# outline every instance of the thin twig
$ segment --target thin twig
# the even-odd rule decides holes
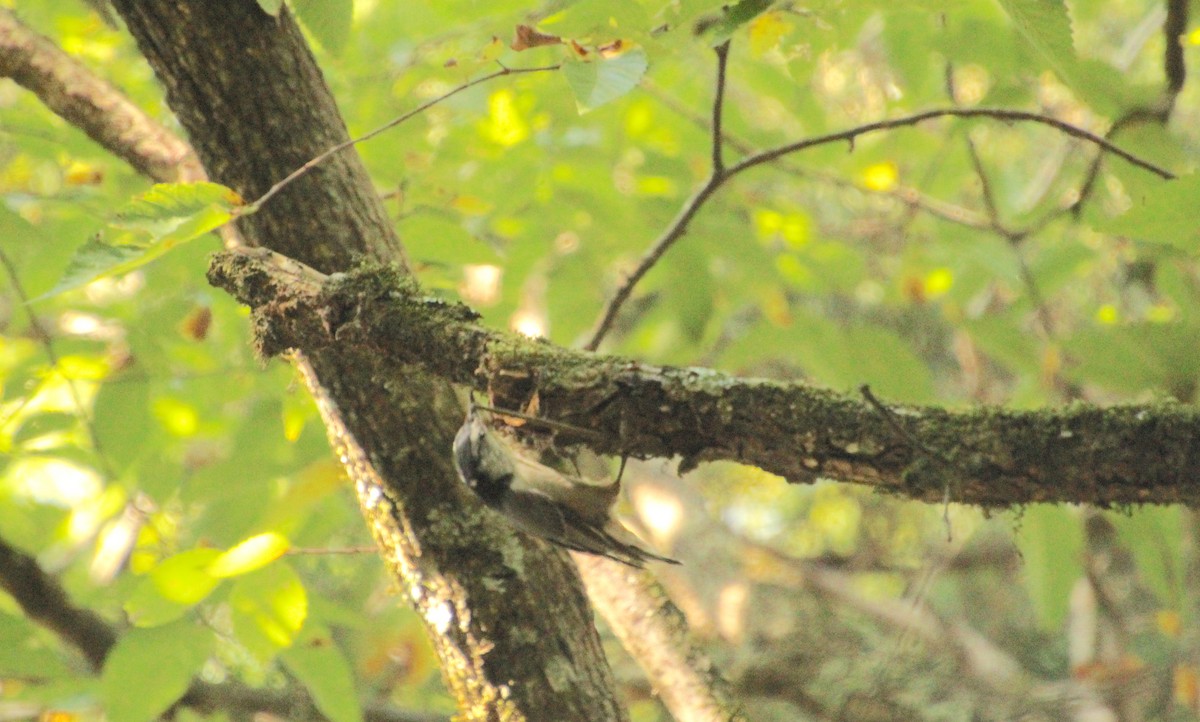
[[[1014,233],[1005,226],[1001,219],[998,206],[989,176],[984,169],[978,150],[972,138],[968,134],[965,139],[968,155],[975,173],[980,182],[982,199],[992,229],[1011,239]]]
[[[1019,274],[1034,307],[1045,338],[1052,338],[1054,333],[1049,310],[1030,267],[1021,251],[1021,242],[1030,235],[1028,230],[1018,231],[1009,228],[1001,219],[999,209],[989,176],[984,167],[978,149],[969,135],[966,139],[968,155],[981,186],[981,194],[992,230],[1004,237],[1012,248],[1018,267]]]
[[[1027,122],[1049,126],[1067,135],[1088,141],[1138,167],[1168,180],[1176,178],[1174,173],[1122,149],[1101,136],[1056,118],[1033,112],[996,108],[943,108],[934,109],[903,117],[873,122],[835,133],[828,134],[785,145],[750,156],[729,169],[726,176],[730,177],[752,167],[766,163],[786,155],[816,146],[839,142],[853,143],[859,136],[879,131],[915,125],[927,120],[944,117],[975,118],[987,118],[1009,122]]]
[[[1163,25],[1165,45],[1163,63],[1164,67],[1165,85],[1162,96],[1153,107],[1133,108],[1113,122],[1105,137],[1111,139],[1126,128],[1137,124],[1153,122],[1163,124],[1168,121],[1173,111],[1177,97],[1186,79],[1186,68],[1181,41],[1181,37],[1186,31],[1189,18],[1190,3],[1186,0],[1168,0],[1167,5],[1167,15]],[[1104,157],[1102,153],[1093,158],[1084,181],[1080,187],[1077,199],[1066,210],[1075,217],[1079,217],[1085,204],[1094,191]]]
[[[635,269],[618,288],[603,310],[590,339],[583,347],[593,352],[610,330],[621,308],[631,295],[633,288],[685,232],[688,224],[708,199],[726,182],[742,172],[799,151],[822,145],[839,142],[853,143],[859,136],[884,130],[913,126],[927,120],[944,117],[973,118],[988,118],[1010,122],[1028,122],[1049,126],[1073,137],[1084,139],[1142,169],[1169,180],[1176,177],[1174,173],[1120,148],[1099,135],[1052,117],[1032,112],[994,108],[941,108],[893,119],[883,120],[769,149],[749,156],[720,172],[714,172],[707,180],[686,202],[678,214],[644,255]]]
[[[896,417],[895,413],[879,400],[867,384],[863,384],[859,388],[860,393],[868,404],[877,411],[887,424],[912,446],[922,452],[927,456],[946,464],[951,464],[950,460],[943,454],[929,447],[900,424]]]
[[[1166,112],[1168,116],[1174,106],[1175,101],[1186,80],[1186,68],[1183,45],[1183,36],[1187,31],[1189,19],[1190,4],[1189,0],[1169,0],[1166,4],[1167,16],[1163,28],[1165,42],[1164,61],[1164,71],[1166,78]]]
[[[75,380],[62,373],[59,357],[54,347],[50,333],[42,324],[31,307],[29,299],[20,281],[15,267],[7,254],[0,246],[0,265],[4,266],[5,272],[22,309],[25,313],[33,335],[41,345],[44,353],[55,371],[65,382],[77,414],[87,432],[98,461],[107,478],[112,479],[116,477],[114,470],[104,452],[97,431],[75,384]]]
[[[922,211],[942,220],[977,230],[986,230],[991,228],[986,219],[973,211],[926,195],[911,187],[900,185],[890,189],[869,188],[844,177],[829,172],[800,167],[782,160],[774,167],[786,173],[808,181],[818,181],[861,193],[889,198],[906,206],[910,209]],[[651,80],[645,80],[642,86],[672,111],[700,127],[707,128],[708,118],[685,106],[675,98],[654,85]],[[726,130],[722,130],[722,140],[728,147],[745,155],[751,154],[754,150],[750,143]]]
[[[863,384],[859,388],[860,393],[870,406],[876,410],[890,427],[916,449],[948,469],[953,470],[954,462],[946,455],[930,447],[915,436],[900,424],[895,413],[878,399],[867,384]],[[951,541],[951,525],[949,517],[950,486],[948,480],[943,486],[943,520],[947,533],[947,542]]]
[[[283,556],[305,556],[340,555],[378,554],[379,548],[373,544],[369,546],[341,547],[337,548],[292,548],[287,550]]]
[[[293,182],[334,155],[391,129],[432,107],[470,88],[503,76],[559,70],[560,65],[529,68],[510,68],[502,66],[500,70],[460,85],[443,94],[424,103],[412,110],[359,137],[348,140],[338,144],[308,161],[267,190],[263,195],[240,210],[240,215],[248,215],[259,210],[263,204]]]
[[[603,438],[603,435],[591,430],[573,425],[506,409],[497,408],[479,404],[474,404],[474,408],[486,411],[498,415],[517,418],[532,423],[539,424],[551,429],[561,430],[594,438]]]
[[[722,174],[725,169],[723,154],[723,139],[722,124],[723,108],[726,80],[726,70],[731,40],[727,40],[714,48],[718,60],[716,84],[712,113],[711,127],[712,149],[712,172],[714,176]]]
[[[610,330],[621,308],[630,296],[634,287],[676,241],[683,236],[690,221],[707,200],[731,174],[725,169],[723,157],[721,124],[729,44],[727,40],[716,48],[717,67],[712,117],[712,167],[710,175],[705,183],[688,201],[651,247],[643,256],[638,265],[622,283],[606,305],[589,341],[583,347],[594,352]]]
[[[644,255],[633,272],[627,277],[607,304],[595,329],[590,340],[583,346],[586,350],[595,351],[611,328],[621,308],[630,296],[634,287],[677,240],[684,235],[688,224],[707,200],[720,186],[728,174],[718,176],[711,176],[702,187],[691,196],[674,219]]]

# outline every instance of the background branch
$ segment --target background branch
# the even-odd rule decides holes
[[[0,8],[0,76],[10,77],[23,87],[35,93],[47,107],[142,173],[159,182],[203,180],[204,172],[188,144],[159,124],[112,85],[60,49],[50,40],[24,25],[9,9]]]

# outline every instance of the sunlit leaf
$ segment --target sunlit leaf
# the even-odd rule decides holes
[[[572,61],[565,63],[562,70],[575,97],[580,113],[587,112],[623,96],[636,87],[648,68],[648,61],[644,50],[635,48],[614,57],[597,59],[590,62]]]
[[[262,658],[267,658],[279,650],[290,646],[307,618],[308,608],[307,592],[298,575],[286,563],[278,563],[240,577],[234,583],[229,596],[230,607],[233,612],[233,623],[239,639],[247,648]]]
[[[229,577],[244,574],[263,567],[283,555],[291,545],[284,536],[274,532],[266,532],[249,538],[223,553],[213,561],[208,570],[213,577]]]
[[[223,225],[233,218],[233,210],[242,204],[242,200],[230,189],[211,183],[159,184],[137,197],[115,215],[112,226],[128,232],[118,235],[118,241],[107,241],[101,236],[95,236],[76,252],[60,281],[48,295],[53,295],[78,288],[97,279],[124,274],[152,261],[179,245],[195,239]]]
[[[154,567],[149,574],[154,586],[164,599],[183,605],[192,605],[206,598],[220,581],[207,570],[221,554],[215,549],[199,548],[184,551],[167,558]]]

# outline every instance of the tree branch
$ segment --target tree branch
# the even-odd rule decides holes
[[[457,479],[448,450],[462,415],[450,385],[410,366],[398,376],[374,375],[356,359],[334,346],[311,354],[296,354],[296,366],[314,396],[333,445],[355,488],[361,510],[392,573],[426,624],[449,690],[458,700],[462,719],[626,719],[578,574],[566,554],[524,536],[514,536],[503,522],[488,514]],[[165,0],[153,3],[115,0],[114,4],[166,89],[167,98],[212,178],[250,198],[266,193],[282,177],[349,138],[331,92],[289,10],[271,18],[253,0]],[[400,259],[404,250],[357,154],[342,151],[286,187],[256,213],[237,220],[248,241],[302,259],[306,265],[329,273],[351,268],[357,258]]]
[[[103,147],[124,160],[140,172],[160,182],[201,180],[205,174],[187,143],[159,124],[115,88],[58,48],[53,42],[24,25],[9,10],[0,8],[0,76],[10,77],[23,87],[35,93],[48,108],[83,131]]]
[[[293,347],[307,351],[336,347],[350,365],[360,365],[381,378],[394,378],[406,364],[415,364],[444,379],[494,393],[502,407],[521,408],[536,394],[544,417],[598,432],[599,437],[559,432],[563,443],[584,443],[602,454],[681,458],[683,472],[703,461],[730,460],[753,465],[794,482],[810,482],[820,477],[867,484],[911,498],[937,502],[944,499],[992,507],[1034,502],[1151,503],[1200,503],[1200,487],[1188,482],[1200,469],[1200,410],[1183,405],[1149,404],[1102,408],[1079,404],[1060,409],[1021,411],[987,408],[951,411],[936,407],[889,405],[895,421],[909,432],[903,437],[863,399],[796,383],[737,378],[707,369],[652,366],[635,361],[564,349],[479,327],[468,307],[422,296],[415,283],[386,268],[366,268],[313,285],[290,286],[290,277],[262,254],[226,252],[215,257],[208,279],[252,307],[259,352],[268,357]],[[935,449],[944,460],[931,458],[922,449]]]
[[[87,660],[93,671],[100,671],[105,658],[117,639],[116,632],[92,611],[74,605],[58,581],[44,572],[35,558],[14,547],[0,537],[0,586],[14,598],[22,610],[30,619],[53,632],[79,650]]]
[[[595,351],[611,329],[621,309],[632,293],[634,287],[671,247],[676,242],[685,234],[688,225],[703,205],[721,185],[723,176],[710,176],[709,180],[687,200],[681,210],[647,251],[634,269],[618,288],[603,310],[590,339],[584,346],[586,350]]]
[[[717,671],[713,662],[692,639],[683,616],[648,572],[633,569],[607,559],[579,553],[572,554],[585,581],[590,599],[604,617],[622,644],[646,671],[674,719],[692,722],[738,722],[746,719],[737,709],[726,683]]]

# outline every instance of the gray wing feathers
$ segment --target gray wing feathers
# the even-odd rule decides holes
[[[640,567],[647,561],[655,560],[678,564],[676,560],[657,555],[642,548],[634,536],[615,519],[596,520],[585,518],[568,506],[558,503],[536,490],[515,491],[505,498],[502,512],[514,525],[530,534],[572,550],[601,555],[629,565]]]

